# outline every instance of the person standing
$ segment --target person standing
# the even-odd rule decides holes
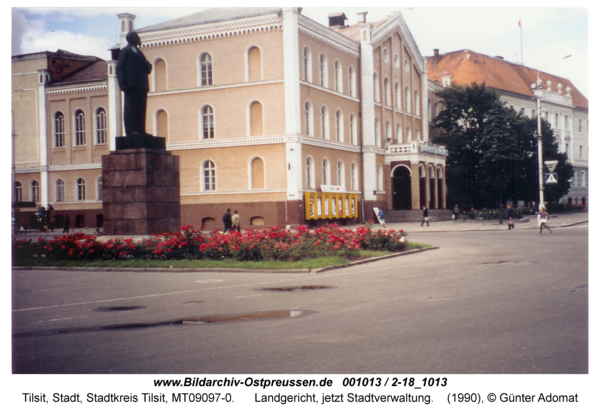
[[[422,208],[423,213],[423,217],[421,225],[422,227],[425,222],[426,222],[428,227],[429,227],[429,221],[428,210],[426,206],[424,204]]]
[[[453,211],[453,219],[456,220],[457,220],[460,212],[460,210],[457,204],[456,204]]]
[[[230,209],[228,208],[226,212],[223,216],[222,220],[224,225],[224,234],[228,232],[231,228],[232,224],[232,218],[230,213]]]
[[[383,209],[379,209],[378,216],[380,222],[383,228],[384,227],[385,229],[385,219]]]
[[[540,206],[540,210],[536,213],[539,217],[540,224],[540,228],[539,235],[540,233],[541,235],[543,228],[547,228],[552,234],[552,231],[548,225],[547,224],[548,219],[549,221],[549,216],[546,210],[545,206]]]
[[[240,227],[239,225],[240,217],[237,210],[234,210],[234,214],[231,219],[232,219],[232,229],[235,231],[240,232]]]
[[[67,233],[68,234],[70,222],[70,218],[68,214],[67,214],[64,222],[64,226],[63,233]]]
[[[509,204],[507,207],[507,215],[508,229],[510,230],[514,228],[514,219],[513,214],[514,216],[514,210],[512,209],[512,205]]]

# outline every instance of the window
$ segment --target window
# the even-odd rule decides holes
[[[585,171],[580,171],[580,175],[581,179],[580,179],[582,188],[583,187],[586,187],[586,182],[585,177],[586,179]]]
[[[15,194],[14,193],[15,198],[15,202],[22,202],[22,186],[20,182],[16,180],[14,188]]]
[[[214,121],[213,108],[207,105],[202,108],[202,139],[214,139]]]
[[[31,201],[37,203],[39,202],[39,197],[40,193],[39,188],[39,183],[35,180],[31,182]]]
[[[208,160],[203,163],[202,172],[203,170],[203,179],[204,183],[203,188],[204,191],[212,191],[216,190],[216,170],[214,162],[210,160]]]
[[[381,164],[377,164],[376,175],[377,173],[377,191],[381,192],[382,190],[383,192],[383,182],[382,169]]]
[[[374,125],[374,133],[375,145],[379,147],[380,146],[379,137],[379,122],[378,118],[375,118]]]
[[[580,146],[579,149],[579,159],[583,159],[583,146]]]
[[[64,135],[65,137],[64,120],[64,115],[60,112],[55,113],[54,123],[55,145],[55,147],[65,147],[65,142]]]
[[[428,115],[432,116],[431,115],[432,111],[431,113],[432,108],[431,101],[432,100],[428,99],[427,104],[427,111]]]
[[[321,137],[324,139],[329,139],[328,122],[328,112],[326,106],[323,105],[321,108],[321,123],[320,121],[321,129]]]
[[[386,141],[391,141],[391,131],[390,122],[388,121],[386,121],[385,128],[385,133]]]
[[[304,125],[305,135],[310,136],[312,136],[312,113],[311,106],[310,102],[306,101],[304,105]]]
[[[322,184],[324,185],[328,185],[330,184],[329,177],[329,162],[326,157],[322,162]]]
[[[375,102],[379,102],[379,95],[378,80],[377,73],[374,73],[373,76],[373,84],[374,100]]]
[[[583,132],[582,119],[579,119],[579,131],[580,133]]]
[[[63,180],[59,178],[56,182],[56,194],[55,192],[56,197],[56,201],[59,202],[65,201],[65,185]]]
[[[557,114],[559,113],[555,114],[555,123],[554,127],[557,128],[559,128],[559,114]]]
[[[209,53],[202,53],[200,59],[200,76],[201,80],[200,85],[205,86],[213,85],[213,77],[212,58]]]
[[[569,159],[570,158],[569,153],[569,145],[567,142],[565,145],[565,152],[567,155],[567,159]]]
[[[343,142],[343,119],[342,115],[341,110],[338,109],[336,112],[336,141],[341,142]]]
[[[153,73],[155,84],[155,91],[160,91],[167,90],[167,74],[166,63],[163,59],[159,59],[155,61]]]
[[[262,73],[261,52],[258,47],[251,47],[248,52],[248,81],[257,81],[262,79]]]
[[[261,158],[257,157],[252,160],[251,165],[251,189],[264,189],[265,187],[264,161]]]
[[[417,127],[415,130],[415,138],[417,141],[420,140],[420,131]]]
[[[159,110],[156,114],[156,130],[157,136],[164,137],[168,140],[168,115],[166,111],[164,110]]]
[[[319,55],[319,81],[320,86],[325,87],[327,87],[327,84],[326,79],[327,73],[326,58],[324,54]]]
[[[415,91],[414,94],[414,98],[415,112],[416,116],[420,116],[420,106],[419,95],[418,91]]]
[[[354,70],[352,66],[350,66],[348,70],[348,93],[350,96],[355,97],[355,81]]]
[[[397,144],[401,144],[402,142],[402,129],[400,124],[397,124],[396,127],[396,142]]]
[[[386,64],[389,60],[389,53],[386,47],[385,49],[384,47],[383,52],[383,57],[385,63],[386,61]]]
[[[334,63],[334,87],[336,92],[342,92],[341,70],[341,66],[340,62],[336,60]]]
[[[337,165],[337,185],[340,186],[344,186],[345,182],[344,181],[344,165],[342,160],[338,160]]]
[[[102,176],[101,176],[97,178],[96,182],[96,186],[97,200],[102,200],[103,185],[102,184]]]
[[[76,182],[76,188],[77,198],[75,198],[79,201],[82,201],[86,199],[86,193],[85,180],[82,178],[78,178]]]
[[[409,71],[409,63],[407,59],[404,59],[404,64],[403,62],[404,70],[407,74]]]
[[[350,143],[354,145],[356,145],[357,144],[356,139],[356,134],[355,130],[356,124],[354,114],[351,114],[349,120],[349,127]]]
[[[385,105],[387,106],[391,106],[391,92],[388,78],[385,78],[384,81],[384,85],[385,101]]]
[[[532,118],[536,118],[536,110],[534,109],[532,109],[532,114],[531,118],[534,119]]]
[[[314,165],[313,160],[311,156],[306,157],[305,169],[306,187],[309,188],[314,188],[314,171],[313,173]]]
[[[399,58],[398,54],[394,54],[393,60],[395,68],[399,68],[400,61]]]
[[[85,139],[85,116],[83,110],[77,110],[75,113],[75,146],[82,146],[86,144]]]
[[[440,111],[440,107],[439,102],[436,102],[434,105],[434,118],[438,118],[436,117],[438,116]]]
[[[411,113],[410,93],[408,87],[405,87],[405,94],[404,98],[405,98],[406,111],[407,113]]]
[[[351,164],[351,190],[357,190],[358,184],[358,173],[356,164],[353,161]]]
[[[311,65],[310,58],[310,52],[309,48],[305,46],[303,50],[303,68],[302,77],[304,81],[311,81],[310,66]]]
[[[103,108],[99,108],[96,113],[96,144],[107,144],[107,134],[106,113]]]
[[[264,133],[263,128],[263,110],[261,102],[253,102],[250,107],[250,136],[263,136]]]
[[[411,140],[411,132],[410,127],[406,127],[406,141],[408,144]]]
[[[564,120],[564,128],[565,130],[569,129],[569,118],[566,114]]]
[[[395,83],[395,91],[396,105],[396,109],[401,110],[402,106],[402,102],[399,83]]]
[[[521,108],[519,114],[522,116],[526,115],[525,114],[525,108]]]

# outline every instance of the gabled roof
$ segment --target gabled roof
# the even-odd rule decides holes
[[[352,25],[339,28],[331,28],[335,31],[356,42],[360,42],[360,27],[357,23],[356,25]],[[385,18],[371,24],[373,28],[373,33],[380,27],[393,17],[395,15],[390,15]]]
[[[154,25],[134,30],[136,32],[140,33],[172,29],[211,23],[241,19],[271,14],[277,14],[282,12],[282,8],[254,7],[235,8],[231,7],[223,7],[221,8],[213,8],[209,9],[183,17],[175,19]]]
[[[467,86],[474,82],[480,84],[485,82],[486,86],[511,93],[519,94],[528,97],[535,97],[530,88],[531,84],[536,83],[538,70],[506,61],[499,57],[492,57],[468,50],[461,50],[427,58],[427,73],[430,80],[441,84],[444,76],[451,75],[451,83],[463,86]],[[567,79],[540,71],[540,77],[545,89],[547,80],[552,80],[552,90],[556,91],[559,83],[563,85],[562,92],[566,94],[566,88],[570,86],[573,106],[588,109],[588,99]]]
[[[79,83],[95,81],[101,81],[107,79],[107,64],[105,60],[101,60],[97,62],[85,67],[57,80],[52,82],[51,85],[55,86],[75,83]]]

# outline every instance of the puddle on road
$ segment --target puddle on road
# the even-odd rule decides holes
[[[300,291],[315,290],[322,289],[335,288],[336,287],[326,286],[311,285],[308,285],[304,286],[299,286],[283,287],[279,287],[263,288],[258,290],[267,291],[272,291],[291,292]]]
[[[314,314],[317,311],[309,310],[275,310],[241,314],[216,316],[188,317],[182,319],[153,323],[134,323],[111,325],[84,327],[66,328],[25,333],[13,334],[13,337],[22,337],[47,336],[78,333],[120,330],[147,329],[157,327],[173,325],[189,325],[215,323],[227,323],[247,321],[254,321],[274,319],[297,318]]]
[[[123,311],[130,311],[142,309],[146,308],[146,306],[117,306],[115,307],[99,307],[93,310],[93,311],[102,312],[111,312],[116,311],[114,312]]]
[[[552,292],[587,292],[589,291],[589,287],[587,286],[579,286],[581,287],[577,287],[570,289],[565,289],[555,290]]]

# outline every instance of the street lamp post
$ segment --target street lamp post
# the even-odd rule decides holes
[[[540,206],[544,206],[544,195],[543,172],[542,134],[541,129],[541,99],[543,98],[544,94],[542,82],[539,76],[539,68],[537,74],[537,79],[536,84],[531,85],[532,92],[533,92],[537,99],[537,121],[538,155],[539,190],[539,196]],[[569,58],[571,54],[553,61],[543,66],[543,68],[557,61]]]

